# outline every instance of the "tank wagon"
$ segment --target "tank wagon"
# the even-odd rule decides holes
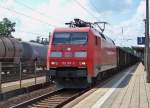
[[[47,49],[48,47],[47,45],[37,44],[39,43],[27,42],[21,42],[21,43],[23,47],[23,53],[21,57],[22,62],[24,62],[29,65],[27,66],[30,67],[30,64],[34,64],[35,60],[37,64],[37,66],[42,66],[44,68],[46,65]]]
[[[20,42],[14,38],[10,38],[2,37],[0,39],[0,61],[3,62],[19,62],[20,61],[20,57],[22,54],[23,48],[21,43],[20,45]]]
[[[30,42],[23,42],[16,40],[18,39],[12,38],[1,37],[0,40],[0,61],[2,64],[2,68],[3,72],[7,72],[8,71],[13,73],[13,72],[17,71],[18,68],[19,70],[19,62],[22,62],[26,68],[33,68],[35,60],[36,60],[37,66],[40,67],[44,68],[46,67],[46,63],[47,51],[48,46],[46,45]]]
[[[59,87],[70,88],[84,88],[91,85],[98,78],[100,78],[104,76],[104,74],[109,74],[107,70],[115,70],[126,66],[135,63],[137,59],[136,56],[129,53],[122,49],[123,48],[116,47],[115,43],[109,38],[102,33],[95,29],[94,28],[91,23],[82,21],[83,20],[75,19],[75,21],[71,23],[69,28],[56,28],[52,34],[51,39],[48,50],[47,59],[47,67],[49,71],[48,71],[47,75],[50,79],[51,80],[55,81],[57,86]]]

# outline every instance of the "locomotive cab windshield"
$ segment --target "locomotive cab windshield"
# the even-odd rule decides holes
[[[87,33],[85,32],[55,32],[54,35],[52,44],[86,44],[87,42]]]

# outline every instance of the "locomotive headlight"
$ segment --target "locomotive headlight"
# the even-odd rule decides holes
[[[86,65],[86,62],[79,62],[80,65]]]
[[[51,65],[57,65],[59,63],[57,62],[53,62],[52,60]]]
[[[81,62],[82,65],[86,65],[86,63],[85,62]]]
[[[83,51],[79,51],[81,52],[75,52],[75,57],[85,57],[83,58],[87,57],[87,52]]]
[[[51,52],[50,57],[62,57],[62,52],[58,52],[54,51],[55,52]]]
[[[56,64],[54,63],[56,62],[51,62],[52,65]]]

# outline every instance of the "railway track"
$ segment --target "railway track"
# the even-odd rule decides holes
[[[55,85],[56,84],[50,84],[49,87],[46,83],[40,90],[40,88],[36,90],[33,89],[35,88],[31,88],[27,90],[29,92],[27,93],[23,93],[22,95],[11,98],[7,100],[1,101],[0,104],[0,108],[7,108],[16,107],[23,104],[24,103],[26,103],[35,99],[43,96],[44,95],[51,93],[49,92],[53,92],[57,90],[58,90]]]
[[[15,106],[10,107],[13,108],[59,108],[71,101],[85,92],[85,90],[81,89],[83,90],[75,89],[77,90],[71,89],[60,89],[42,96],[35,98],[25,102],[19,104]]]
[[[47,92],[47,94],[42,95],[38,97],[34,98],[31,99],[26,101],[22,101],[22,103],[16,104],[15,105],[15,106],[10,107],[13,108],[59,108],[67,104],[72,101],[76,98],[88,91],[90,91],[89,93],[91,94],[93,92],[98,88],[102,86],[112,79],[115,76],[119,74],[112,74],[114,75],[105,76],[105,78],[103,78],[97,81],[94,85],[89,88],[85,89],[61,89],[49,92]]]
[[[109,77],[105,78],[107,79],[102,79],[100,80],[95,84],[91,87],[84,89],[61,89],[51,92],[47,94],[45,94],[39,97],[31,99],[31,100],[24,102],[10,108],[59,108],[67,104],[72,101],[76,98],[80,96],[86,92],[90,90],[95,87],[100,87],[105,84],[113,78]],[[94,91],[96,90],[95,88]]]

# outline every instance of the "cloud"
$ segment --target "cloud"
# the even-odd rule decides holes
[[[131,19],[121,22],[120,24],[111,26],[108,31],[105,31],[109,34],[112,35],[112,38],[117,41],[115,42],[119,45],[121,45],[121,43],[124,47],[124,45],[127,46],[133,46],[137,45],[137,37],[141,37],[144,36],[144,21],[143,21],[145,18],[145,1],[141,1],[137,9],[135,14]],[[123,29],[123,35],[122,32],[122,27]],[[123,42],[124,44],[122,44]]]
[[[9,16],[8,11],[2,8],[1,7],[2,6],[11,7],[12,8],[15,3],[14,0],[2,0],[1,2],[0,0],[0,20],[2,20],[5,16],[6,18],[6,16],[10,18],[10,14]]]
[[[131,5],[133,1],[134,0],[126,0],[129,5]]]
[[[58,27],[62,27],[66,26],[63,24],[72,20],[75,18],[80,18],[89,21],[93,20],[93,17],[92,17],[75,2],[74,1],[68,2],[67,3],[64,7],[64,2],[55,1],[51,1],[43,3],[36,8],[35,11],[32,11],[28,9],[22,12],[28,15],[33,18],[40,19],[40,20],[50,24],[55,25]],[[19,29],[31,32],[37,32],[38,34],[42,33],[47,35],[43,37],[46,37],[51,31],[55,28],[50,26],[52,25],[44,24],[33,19],[27,18],[26,18],[23,16],[18,16],[17,14],[17,18],[21,19],[20,20],[21,26],[20,26],[16,29]],[[21,35],[20,31],[19,33],[16,31],[17,32],[13,34],[17,37],[20,37],[24,39],[22,40],[26,40],[35,39],[36,37],[36,35],[32,36],[34,35],[23,33]],[[86,6],[88,2],[86,0],[82,0],[82,3],[80,3],[84,6]],[[39,12],[42,13],[44,13],[44,16],[43,14],[39,14]],[[20,10],[23,10],[23,6],[22,9]],[[28,5],[27,2],[26,4]],[[21,36],[16,36],[19,35]],[[90,9],[89,10],[90,12]]]
[[[40,33],[42,37],[48,37],[50,31],[51,33],[55,27],[51,27],[51,25],[45,24],[43,23],[48,23],[54,25],[58,27],[65,27],[64,23],[70,21],[75,18],[80,18],[87,21],[96,21],[96,20],[90,13],[94,14],[94,16],[96,16],[98,20],[103,21],[107,21],[112,25],[108,25],[105,32],[108,36],[117,42],[117,45],[126,45],[130,46],[132,45],[136,45],[136,37],[139,36],[143,36],[144,28],[144,24],[143,20],[145,17],[145,1],[143,0],[135,0],[133,3],[133,0],[124,0],[120,2],[117,1],[119,0],[109,0],[109,2],[106,0],[79,0],[77,1],[81,4],[80,5],[74,0],[52,0],[42,1],[38,3],[37,2],[35,6],[26,1],[19,1],[29,6],[34,8],[35,11],[29,9],[23,6],[16,3],[15,0],[2,0],[1,4],[0,5],[7,7],[25,14],[31,17],[32,18],[28,18],[24,16],[20,15],[16,13],[10,12],[2,8],[0,8],[0,20],[4,17],[8,17],[9,18],[17,23],[16,27],[16,31],[13,35],[27,41],[33,39],[34,39],[39,35],[35,35]],[[37,34],[35,34],[22,32],[19,31],[24,31],[36,33]],[[93,7],[93,3],[98,9],[98,11]],[[39,19],[43,22],[40,22],[34,19]],[[122,26],[123,28],[123,37],[122,34]],[[82,8],[85,6],[86,10]],[[125,44],[121,44],[124,43],[125,41]],[[39,14],[42,13],[44,14]]]
[[[96,7],[96,11],[100,12],[107,11],[121,12],[121,11],[131,8],[132,4],[134,4],[132,3],[136,4],[140,1],[138,0],[134,0],[136,1],[132,2],[132,0],[120,0],[122,1],[114,0],[108,0],[110,1],[106,0],[89,0],[89,5],[90,3],[91,7]]]

